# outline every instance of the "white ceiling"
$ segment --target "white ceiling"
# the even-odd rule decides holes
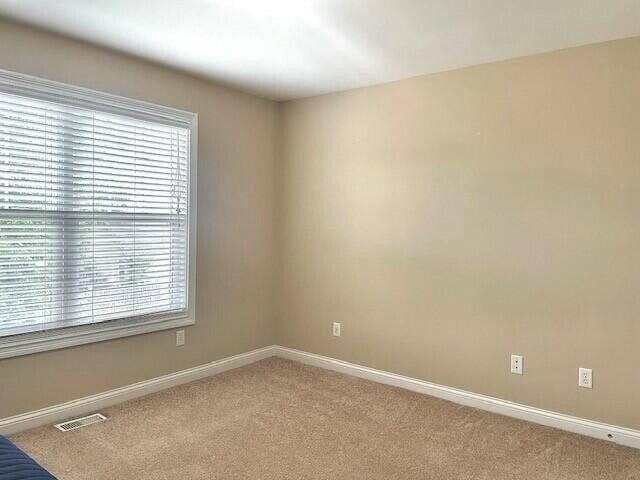
[[[185,70],[269,98],[281,100],[315,95],[562,48],[640,35],[640,0],[0,0],[0,15],[42,27]]]

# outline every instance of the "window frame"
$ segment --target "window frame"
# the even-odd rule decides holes
[[[0,91],[7,93],[125,116],[148,121],[187,128],[190,133],[190,156],[188,166],[188,205],[187,250],[187,307],[184,312],[163,315],[157,314],[113,320],[100,323],[47,330],[0,337],[0,359],[59,349],[187,326],[195,325],[196,264],[197,192],[198,114],[172,108],[32,76],[0,69]]]

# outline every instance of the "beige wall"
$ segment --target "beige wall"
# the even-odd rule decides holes
[[[640,148],[640,37],[466,69],[283,104],[283,286],[277,339],[285,345],[518,402],[629,427],[640,428]],[[577,388],[578,366],[594,368],[594,390]],[[525,355],[525,376],[508,373],[510,352]],[[331,337],[332,321],[343,322],[342,338]]]
[[[197,308],[197,325],[186,330],[186,345],[176,349],[174,331],[168,331],[0,361],[0,418],[80,397],[182,369],[273,343],[275,218],[275,176],[277,121],[277,106],[273,103],[217,86],[168,69],[47,33],[0,21],[0,68],[39,76],[199,113]]]

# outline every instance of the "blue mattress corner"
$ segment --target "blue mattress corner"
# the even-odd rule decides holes
[[[42,468],[39,464],[7,439],[0,435],[0,480],[56,480],[55,477]]]

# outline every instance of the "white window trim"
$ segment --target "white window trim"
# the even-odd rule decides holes
[[[187,288],[188,292],[187,311],[182,313],[163,316],[155,315],[151,318],[137,317],[94,324],[0,337],[0,359],[75,346],[191,325],[195,324],[196,260],[196,240],[197,156],[198,148],[197,135],[198,115],[194,113],[92,90],[14,72],[0,70],[0,91],[20,95],[123,115],[188,128],[190,133],[189,192]]]

